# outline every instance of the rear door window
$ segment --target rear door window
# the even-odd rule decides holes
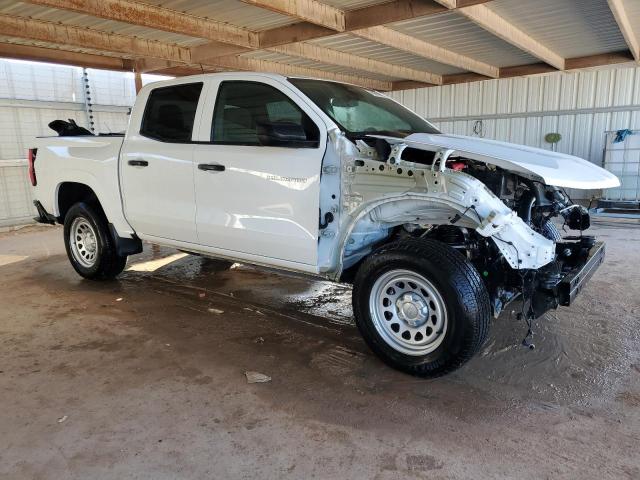
[[[165,142],[182,143],[191,141],[196,111],[203,84],[199,83],[183,84],[157,88],[152,90],[148,98],[140,130],[141,135]]]

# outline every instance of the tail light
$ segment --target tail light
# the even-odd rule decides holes
[[[35,164],[37,149],[33,148],[28,150],[28,170],[29,176],[32,186],[37,186],[37,181],[35,169]]]

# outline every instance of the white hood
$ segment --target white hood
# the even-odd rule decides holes
[[[578,189],[599,189],[616,187],[621,184],[616,176],[604,169],[579,157],[532,147],[473,137],[455,135],[416,133],[402,139],[391,137],[379,136],[391,143],[403,143],[413,148],[430,151],[436,151],[444,149],[454,150],[456,154],[475,160],[498,166],[505,169],[527,174],[532,174],[540,178],[548,185]]]

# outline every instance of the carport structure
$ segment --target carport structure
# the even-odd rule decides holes
[[[136,2],[121,0],[0,0],[0,56],[97,68],[135,72],[138,88],[142,72],[177,76],[203,72],[232,70],[259,71],[343,81],[382,91],[389,91],[567,70],[627,62],[640,61],[640,3],[636,0],[403,0],[179,0]]]

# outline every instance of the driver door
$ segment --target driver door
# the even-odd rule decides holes
[[[207,123],[207,112],[203,113],[203,127],[208,126],[209,143],[194,145],[194,171],[197,212],[196,221],[199,243],[233,257],[251,259],[259,262],[263,259],[279,260],[282,265],[291,264],[306,271],[315,271],[317,262],[319,184],[322,160],[326,143],[326,129],[318,116],[303,102],[294,100],[296,93],[274,80],[264,77],[264,81],[224,80],[211,89],[207,103],[214,106]],[[264,125],[284,124],[298,131],[304,130],[308,145],[279,141],[276,146],[263,136]]]

